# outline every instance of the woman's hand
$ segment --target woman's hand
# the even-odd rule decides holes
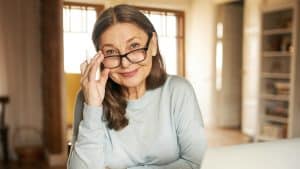
[[[100,70],[100,65],[104,58],[104,56],[100,50],[91,60],[89,64],[87,61],[83,62],[80,66],[81,72],[81,78],[80,82],[81,84],[81,88],[83,91],[86,104],[93,106],[101,106],[104,98],[105,92],[105,86],[108,78],[109,70],[110,69],[105,69],[100,73],[100,77],[99,80],[96,80],[96,75],[98,67]]]

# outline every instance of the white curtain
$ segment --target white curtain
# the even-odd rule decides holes
[[[41,144],[40,135],[22,129],[16,136],[18,138],[12,138],[14,131],[17,127],[27,126],[31,126],[39,130],[42,130],[42,111],[41,68],[40,30],[40,0],[0,0],[0,95],[8,95],[10,98],[10,102],[7,107],[5,123],[9,126],[10,138],[10,154],[14,159],[13,144],[17,144],[17,145],[30,143],[35,144]]]

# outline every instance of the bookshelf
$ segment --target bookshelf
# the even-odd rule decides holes
[[[296,137],[300,137],[300,59],[299,32],[300,28],[299,23],[299,0],[290,0],[288,3],[284,2],[276,5],[266,4],[262,4],[261,45],[260,70],[260,102],[258,120],[258,125],[255,137],[256,141],[270,141],[280,139]]]

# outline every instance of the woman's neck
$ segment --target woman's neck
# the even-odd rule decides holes
[[[126,97],[129,100],[134,100],[138,99],[143,96],[146,90],[146,86],[145,83],[143,83],[135,87],[131,87],[126,89],[127,90]]]

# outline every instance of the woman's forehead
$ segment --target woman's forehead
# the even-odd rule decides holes
[[[134,24],[130,23],[118,23],[111,26],[105,31],[103,33],[99,39],[99,43],[102,47],[103,46],[107,44],[118,46],[122,44],[127,43],[134,39],[138,39],[142,40],[147,39],[147,35],[144,30],[140,28]]]

